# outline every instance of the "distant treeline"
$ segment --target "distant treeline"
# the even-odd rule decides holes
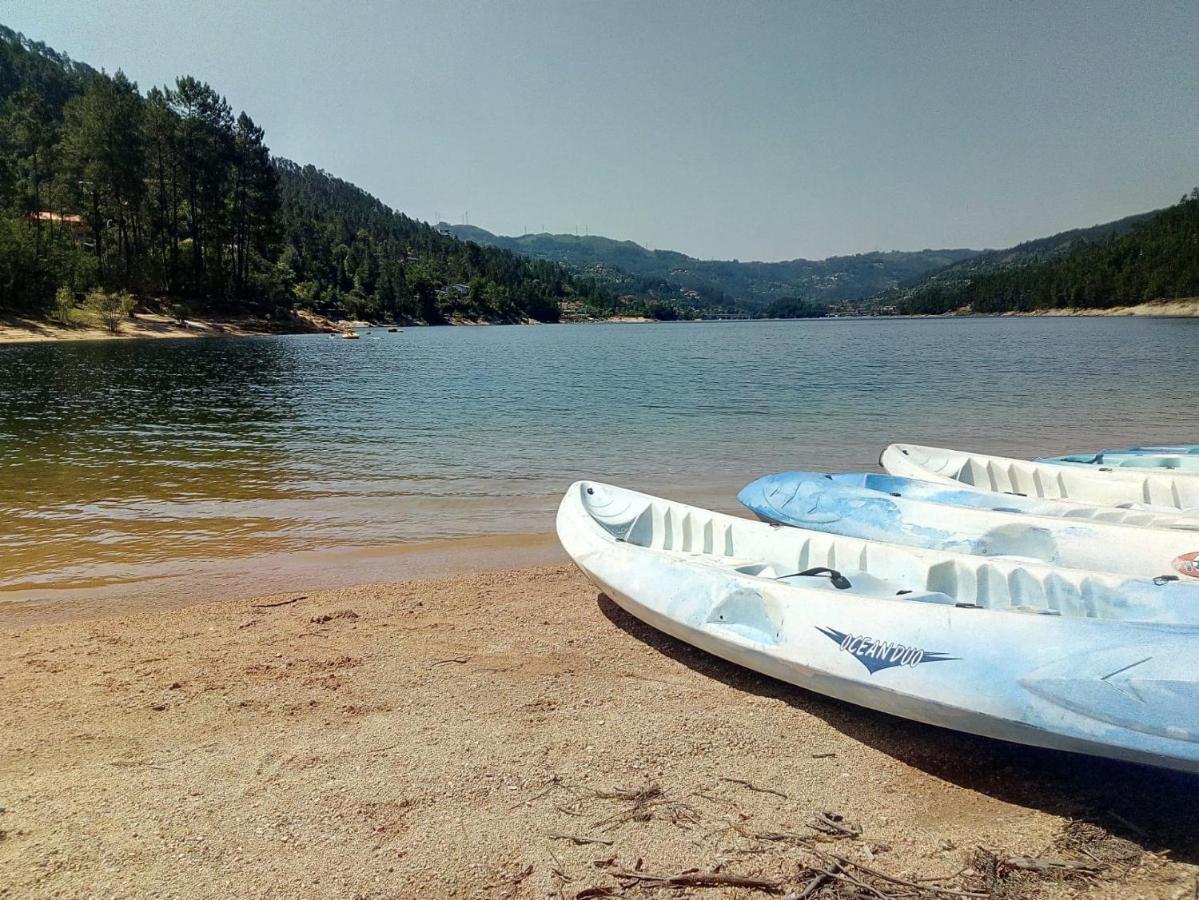
[[[610,292],[554,263],[527,260],[508,251],[465,243],[398,213],[360,189],[314,168],[271,157],[262,131],[244,111],[238,115],[212,87],[188,76],[144,94],[119,71],[110,77],[0,26],[0,310],[37,314],[48,311],[63,288],[77,295],[94,288],[130,291],[144,298],[190,302],[221,313],[287,313],[298,306],[331,315],[438,322],[453,318],[557,320],[562,300],[573,299],[595,310],[617,306]]]
[[[940,314],[968,308],[977,313],[1023,312],[1054,308],[1109,308],[1154,300],[1199,296],[1199,188],[1175,205],[1133,225],[1130,230],[1098,240],[1073,243],[1062,252],[1047,258],[1014,259],[991,269],[965,273],[959,278],[948,277],[950,270],[881,296],[879,300],[896,304],[903,313]]]
[[[829,310],[827,305],[813,302],[798,298],[786,298],[773,301],[761,312],[760,317],[773,318],[817,318],[826,316]]]

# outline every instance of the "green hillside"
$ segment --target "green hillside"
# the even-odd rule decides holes
[[[876,297],[875,302],[894,304],[904,313],[942,313],[965,309],[985,313],[1060,308],[1106,308],[1149,301],[1199,295],[1199,191],[1167,209],[1136,215],[1094,227],[1069,231],[1025,243],[1004,251],[988,251],[972,259],[938,270]]]
[[[761,309],[773,301],[797,298],[819,306],[873,295],[928,271],[973,257],[978,251],[960,249],[880,252],[830,258],[818,261],[799,259],[780,262],[704,261],[673,251],[648,249],[632,241],[618,241],[607,237],[541,233],[512,237],[496,235],[476,226],[439,224],[438,230],[479,244],[507,249],[528,257],[566,264],[576,273],[599,281],[620,294],[657,289],[679,298],[693,291],[703,303]]]
[[[331,315],[441,322],[461,318],[507,321],[524,319],[557,320],[563,300],[593,311],[616,306],[607,291],[555,264],[456,239],[394,211],[360,189],[315,168],[271,157],[263,132],[244,111],[237,116],[217,90],[188,76],[144,93],[119,71],[108,76],[0,25],[0,310],[30,315],[70,315],[70,305],[89,292],[129,292],[144,307],[189,307],[222,314],[253,314],[284,318],[300,307]]]

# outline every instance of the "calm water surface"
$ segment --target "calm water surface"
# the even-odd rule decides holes
[[[1023,456],[1153,441],[1199,442],[1199,319],[960,319],[408,329],[398,334],[369,330],[357,343],[320,336],[71,343],[0,347],[0,592],[95,586],[203,573],[205,561],[353,547],[377,547],[453,536],[552,530],[552,512],[564,487],[576,477],[596,477],[729,510],[744,482],[777,468],[872,469],[884,444],[899,439]]]

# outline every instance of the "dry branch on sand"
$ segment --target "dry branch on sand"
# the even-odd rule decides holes
[[[751,894],[785,895],[788,900],[996,900],[1027,895],[1039,882],[1100,880],[1120,867],[1133,866],[1144,854],[1138,847],[1089,823],[1070,822],[1043,855],[1016,855],[977,848],[968,864],[953,874],[929,878],[905,878],[847,853],[831,850],[828,843],[841,840],[860,846],[871,860],[881,846],[861,842],[862,828],[834,812],[818,811],[805,825],[815,833],[807,836],[790,831],[754,831],[746,825],[751,816],[731,808],[734,818],[706,834],[721,841],[719,862],[670,874],[645,868],[641,857],[631,866],[619,864],[619,853],[592,862],[612,883],[586,886],[574,893],[575,900],[628,896],[660,890],[740,889],[739,897]],[[659,783],[650,782],[640,786],[575,792],[573,816],[590,803],[602,802],[620,807],[591,826],[607,833],[623,825],[648,826],[656,820],[687,828],[701,823],[706,815],[688,800],[706,798],[727,817],[729,805],[696,790],[681,800],[669,798]],[[758,871],[749,873],[724,871],[731,855],[745,856],[753,854]],[[614,845],[613,840],[562,833],[551,836],[578,846],[587,844]],[[556,858],[559,895],[567,881],[575,881]],[[754,788],[740,779],[720,778],[726,782]],[[787,845],[785,854],[771,853],[771,846]],[[725,846],[722,836],[733,835],[736,846]]]
[[[251,604],[251,608],[262,609],[273,608],[293,604],[306,599],[306,596],[300,596],[284,600],[275,602]]]

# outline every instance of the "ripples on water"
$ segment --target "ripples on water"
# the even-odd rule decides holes
[[[1022,456],[1160,440],[1198,442],[1199,320],[965,319],[418,329],[367,332],[357,343],[312,336],[204,340],[89,342],[0,347],[0,589],[94,584],[158,576],[187,560],[353,546],[374,546],[460,535],[550,530],[557,496],[577,476],[606,479],[726,509],[743,482],[777,468],[861,469],[873,467],[884,444],[904,439]]]

